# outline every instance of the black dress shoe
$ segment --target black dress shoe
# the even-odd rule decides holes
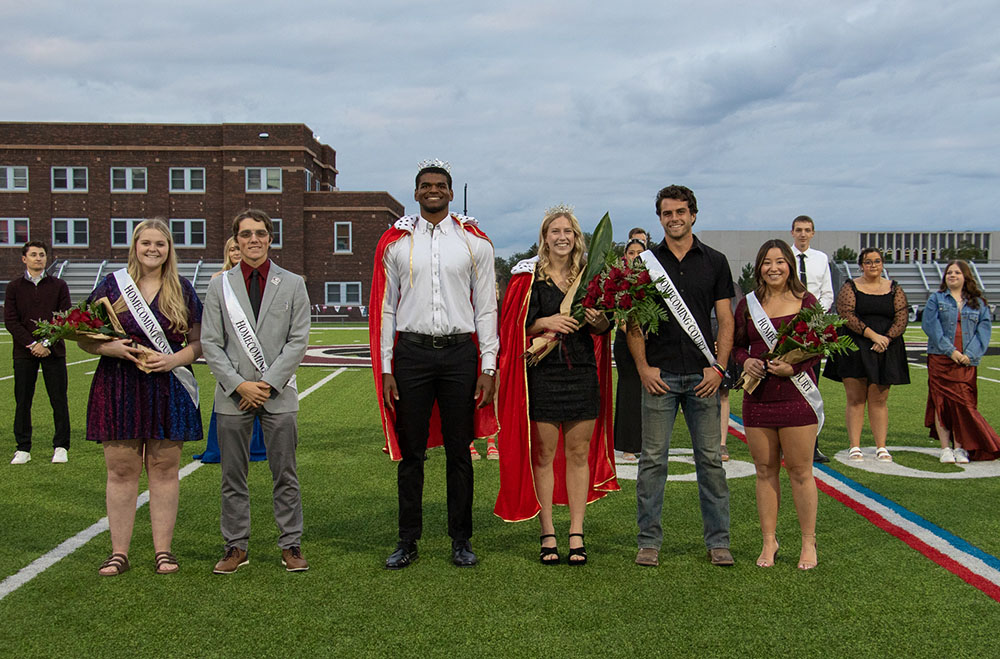
[[[417,545],[415,541],[400,541],[397,545],[396,549],[387,559],[385,565],[386,569],[396,570],[405,568],[417,560],[418,556]]]
[[[471,549],[471,545],[467,539],[462,541],[452,541],[453,551],[452,559],[454,564],[459,567],[471,567],[476,565],[478,561],[476,556]]]
[[[827,463],[831,460],[816,447],[814,450],[814,462],[821,463]]]

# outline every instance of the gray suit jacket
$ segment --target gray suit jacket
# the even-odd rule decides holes
[[[304,281],[300,276],[283,269],[272,261],[264,288],[258,320],[254,328],[269,368],[262,374],[246,355],[236,336],[225,305],[222,280],[227,277],[248,319],[253,323],[253,315],[241,268],[237,266],[211,281],[204,306],[201,329],[201,343],[205,359],[217,381],[215,396],[215,410],[217,414],[236,415],[245,413],[238,409],[240,398],[235,389],[245,381],[266,381],[272,388],[271,398],[263,405],[270,414],[298,411],[298,392],[294,386],[288,386],[307,350],[310,325],[309,301]]]

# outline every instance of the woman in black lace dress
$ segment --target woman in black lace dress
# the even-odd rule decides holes
[[[892,457],[886,447],[888,427],[888,410],[887,401],[890,385],[910,383],[903,336],[908,320],[908,303],[904,292],[897,282],[883,278],[883,256],[877,248],[870,247],[863,250],[858,260],[863,275],[845,283],[838,294],[836,301],[836,311],[846,321],[844,329],[857,345],[859,350],[838,355],[828,360],[824,376],[843,383],[846,391],[846,424],[850,446],[848,458],[852,460],[864,460],[860,447],[860,438],[867,404],[869,422],[876,446],[876,460],[891,463]]]

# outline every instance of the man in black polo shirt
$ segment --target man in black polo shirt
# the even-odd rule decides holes
[[[41,367],[52,410],[55,430],[53,441],[54,451],[52,463],[67,463],[70,438],[70,423],[67,398],[67,377],[65,347],[62,340],[51,345],[36,340],[32,334],[38,320],[50,320],[54,312],[67,310],[71,305],[67,284],[61,279],[46,275],[47,251],[45,244],[39,241],[29,241],[22,248],[22,259],[27,271],[8,283],[5,294],[4,307],[5,326],[13,340],[14,389],[16,405],[13,431],[18,447],[10,464],[24,464],[30,460],[32,437],[31,408],[39,366]]]
[[[729,495],[720,450],[718,390],[732,346],[734,323],[730,302],[734,294],[729,263],[723,254],[701,243],[692,232],[698,205],[690,188],[675,185],[659,190],[655,207],[666,238],[642,255],[654,280],[666,274],[674,290],[668,302],[660,301],[670,312],[670,321],[660,325],[659,333],[644,338],[637,327],[629,327],[628,343],[643,385],[642,419],[643,435],[637,482],[637,519],[639,528],[637,564],[656,567],[663,534],[661,522],[664,489],[667,476],[670,439],[678,408],[682,409],[692,438],[705,540],[710,561],[715,565],[733,565],[733,559],[729,549]],[[714,307],[718,321],[717,354],[712,353],[711,311]]]

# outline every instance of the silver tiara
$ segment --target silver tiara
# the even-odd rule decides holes
[[[443,161],[439,159],[427,159],[418,163],[418,172],[431,168],[435,168],[442,169],[450,174],[451,166],[447,161]]]
[[[559,214],[567,214],[572,215],[574,212],[574,206],[562,203],[553,206],[546,209],[544,213],[546,217]]]

